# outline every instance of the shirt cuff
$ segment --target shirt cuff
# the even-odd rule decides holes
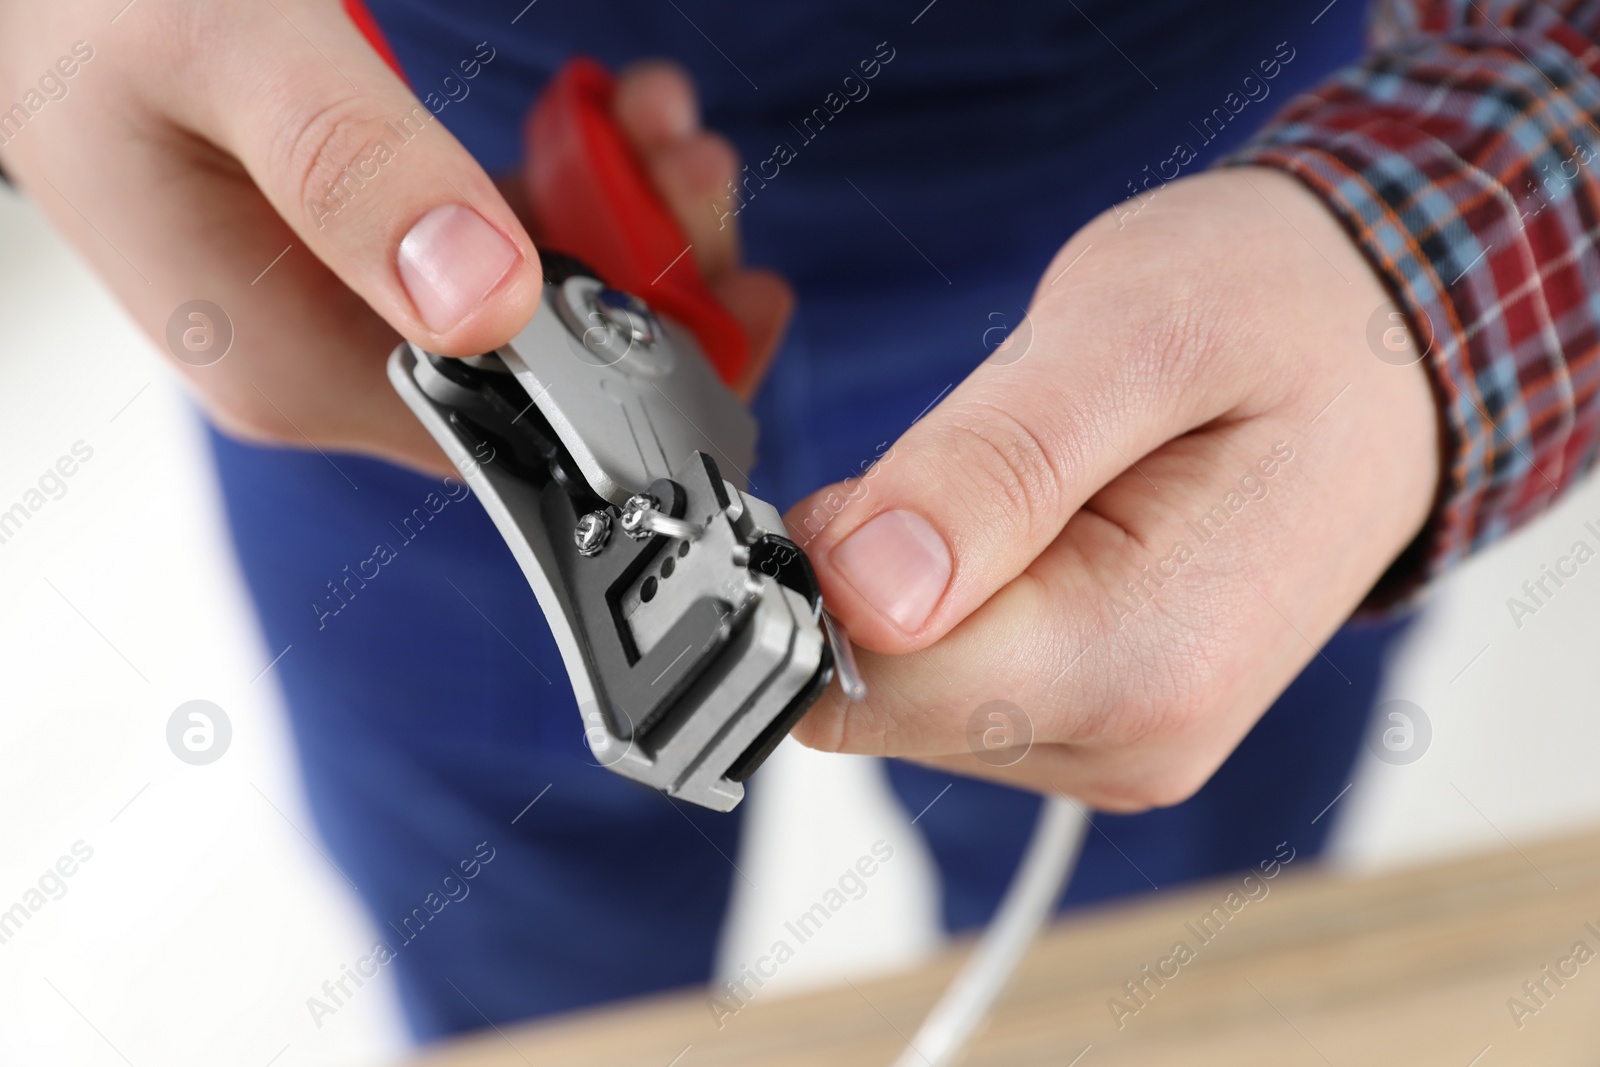
[[[1440,408],[1442,479],[1428,523],[1375,588],[1368,606],[1388,606],[1409,599],[1429,580],[1545,509],[1595,461],[1600,414],[1596,401],[1600,336],[1600,176],[1600,137],[1590,116],[1600,113],[1600,79],[1565,48],[1530,34],[1513,46],[1487,41],[1500,32],[1488,26],[1480,49],[1461,36],[1378,55],[1291,103],[1282,115],[1222,165],[1269,166],[1295,175],[1326,203],[1364,252],[1394,301],[1374,310],[1366,335],[1375,358],[1398,364],[1424,360]],[[1415,347],[1407,348],[1396,313],[1409,325]]]

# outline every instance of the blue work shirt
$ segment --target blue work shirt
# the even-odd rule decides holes
[[[695,76],[707,126],[728,135],[747,163],[738,219],[749,261],[785,273],[800,296],[794,327],[754,406],[763,430],[754,490],[780,507],[861,468],[982,359],[1019,316],[1050,257],[1090,217],[1164,179],[1201,170],[1293,95],[1359,53],[1360,1],[1245,0],[909,0],[900,3],[569,0],[389,0],[370,4],[416,91],[492,173],[519,166],[522,118],[542,84],[568,56],[584,52],[616,68],[641,57],[672,56]],[[426,1037],[706,980],[730,892],[740,819],[680,806],[592,765],[560,660],[532,594],[481,508],[446,485],[369,460],[249,448],[216,437],[216,456],[241,561],[273,650],[293,646],[273,670],[287,697],[311,803],[331,853],[372,910],[416,1034]],[[1346,785],[1392,628],[1346,631],[1316,660],[1191,802],[1135,817],[1097,817],[1066,903],[1097,900],[1256,865],[1287,841],[1303,857],[1319,849],[1332,817],[1312,821]],[[910,765],[890,763],[890,782],[913,813],[952,786],[917,823],[941,868],[945,923],[956,930],[988,920],[1028,836],[1036,797]],[[445,877],[476,861],[467,897],[436,907]],[[364,562],[389,547],[375,578]]]

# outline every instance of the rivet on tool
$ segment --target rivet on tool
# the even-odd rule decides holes
[[[682,519],[674,518],[660,511],[659,501],[649,495],[638,494],[631,497],[622,509],[621,524],[623,531],[636,540],[644,540],[655,533],[692,542],[701,534],[703,527]]]
[[[584,515],[579,519],[575,529],[574,540],[580,554],[585,557],[593,557],[601,551],[609,540],[611,528],[611,517],[607,511],[595,511]]]

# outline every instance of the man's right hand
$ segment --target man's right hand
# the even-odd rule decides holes
[[[190,382],[207,412],[227,433],[262,443],[356,451],[442,474],[449,464],[387,384],[383,363],[400,335],[435,352],[466,357],[504,345],[532,318],[541,293],[541,272],[533,241],[490,177],[371,48],[335,0],[283,0],[247,5],[141,0],[118,13],[116,3],[55,0],[47,5],[0,2],[0,162],[63,231]],[[759,354],[775,345],[792,302],[787,287],[773,275],[740,268],[735,232],[704,225],[738,168],[731,146],[700,128],[693,89],[679,70],[651,63],[626,73],[618,89],[617,116],[686,231],[709,281],[749,330]],[[226,358],[208,364],[206,320],[173,315],[195,299],[221,307],[234,333]]]

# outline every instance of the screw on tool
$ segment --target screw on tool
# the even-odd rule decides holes
[[[605,546],[609,539],[611,528],[611,518],[608,512],[602,510],[588,513],[581,517],[576,525],[574,539],[580,554],[585,557],[592,557],[598,554]]]
[[[622,510],[621,521],[622,530],[635,540],[642,540],[654,534],[692,541],[698,538],[704,528],[688,521],[671,517],[660,511],[659,501],[647,494],[636,494],[629,499]]]

